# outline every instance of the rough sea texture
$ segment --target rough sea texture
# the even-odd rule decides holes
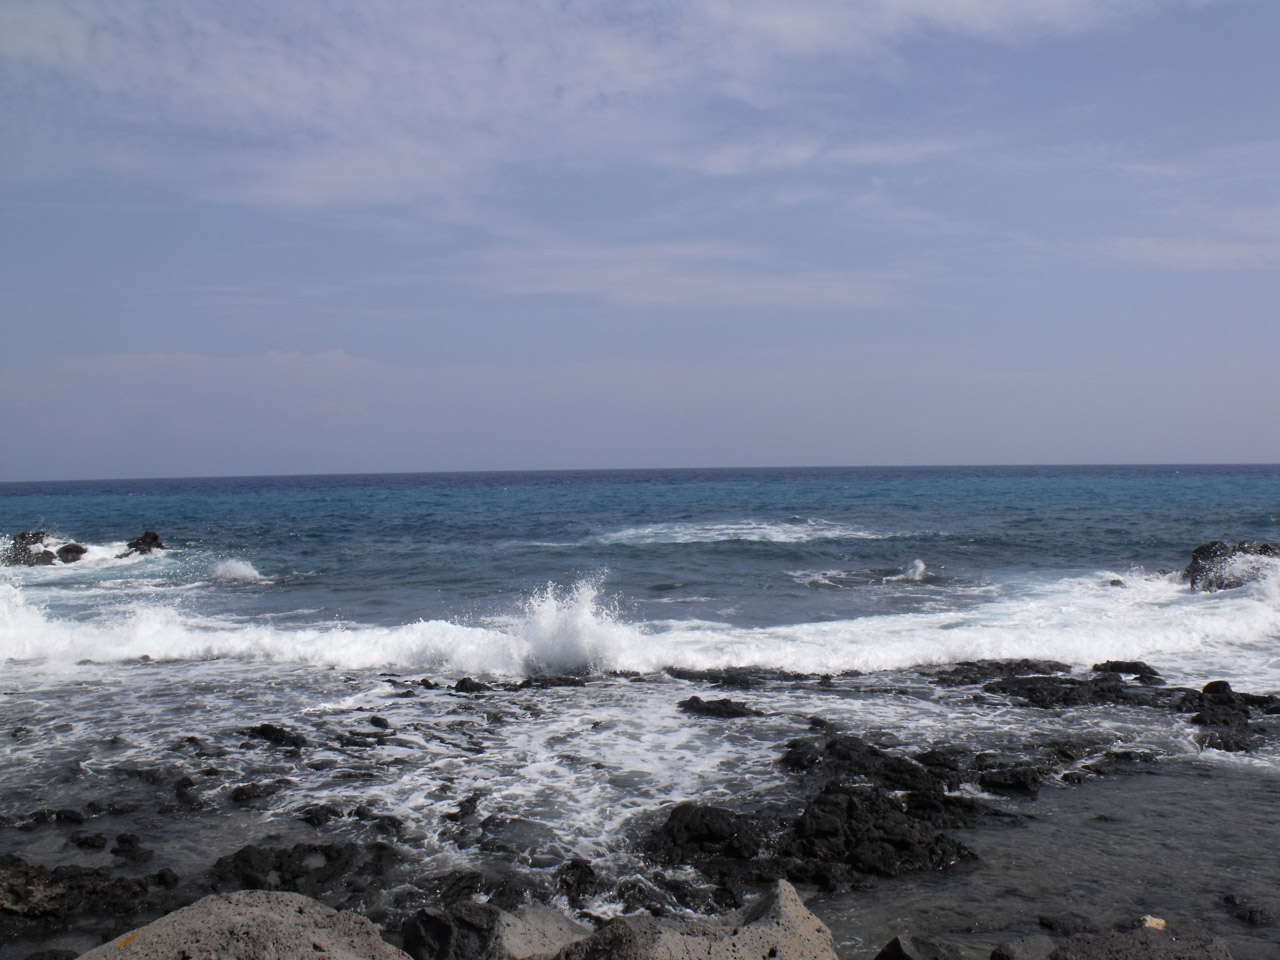
[[[251,841],[294,842],[315,834],[297,813],[311,804],[366,811],[327,828],[358,840],[387,835],[426,871],[501,859],[533,874],[579,856],[616,880],[644,870],[637,839],[676,803],[693,798],[759,808],[792,802],[778,750],[818,718],[888,749],[955,747],[1006,754],[1063,738],[1092,745],[1088,754],[1062,760],[1054,777],[1090,780],[1089,764],[1108,751],[1135,751],[1175,769],[1200,768],[1239,784],[1280,786],[1280,750],[1272,738],[1245,755],[1205,749],[1187,715],[1122,707],[1038,709],[932,683],[937,668],[963,660],[1033,658],[1063,661],[1083,676],[1101,660],[1145,660],[1170,683],[1196,688],[1219,678],[1253,694],[1280,694],[1280,573],[1264,563],[1258,580],[1235,590],[1194,594],[1177,575],[1201,541],[1280,540],[1280,470],[1278,466],[665,471],[249,478],[0,485],[0,531],[48,530],[47,547],[73,541],[89,548],[80,563],[0,569],[0,824],[20,825],[37,809],[85,809],[105,796],[137,804],[129,823],[158,854],[144,869],[168,866],[184,877]],[[58,826],[0,829],[0,850],[44,864],[121,865],[121,855],[84,847]],[[862,942],[875,893],[821,910],[847,956],[873,955],[882,943]],[[247,729],[269,722],[307,738],[305,766],[267,749],[243,749]],[[692,717],[676,705],[690,696],[732,696],[760,713],[731,723]],[[193,779],[191,809],[148,811],[155,776]],[[753,667],[769,678],[745,691],[709,690],[704,672]],[[144,529],[157,530],[167,550],[116,559]],[[586,685],[512,690],[523,679],[568,676]],[[448,688],[464,676],[504,689],[465,696]],[[236,786],[281,782],[275,790],[234,801]],[[1275,893],[1275,871],[1250,880]],[[601,915],[623,908],[606,898],[592,907]],[[1275,831],[1276,805],[1256,814]]]

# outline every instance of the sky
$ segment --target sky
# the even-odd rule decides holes
[[[1280,462],[1280,4],[1272,0],[494,0],[483,1],[0,0],[0,480],[462,470],[791,465]]]

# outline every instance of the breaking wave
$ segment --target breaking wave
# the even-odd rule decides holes
[[[0,658],[70,665],[80,660],[195,660],[221,658],[303,663],[349,669],[424,669],[456,676],[518,677],[544,673],[654,672],[670,666],[699,670],[746,666],[810,673],[877,672],[966,660],[1023,657],[1053,659],[1083,666],[1106,659],[1146,659],[1171,678],[1250,677],[1255,690],[1280,690],[1280,659],[1262,655],[1280,636],[1280,580],[1273,578],[1215,594],[1192,593],[1170,576],[1128,576],[1122,588],[1110,585],[1117,575],[1103,572],[1008,591],[964,611],[892,614],[831,621],[749,627],[699,620],[627,622],[590,578],[564,588],[551,583],[532,594],[513,615],[470,622],[427,620],[387,627],[327,622],[296,628],[191,615],[169,606],[140,601],[87,621],[59,619],[28,603],[14,585],[0,582]]]

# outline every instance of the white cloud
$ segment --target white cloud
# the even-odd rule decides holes
[[[474,4],[372,0],[350,5],[306,2],[177,4],[155,0],[8,0],[0,8],[0,75],[8,92],[4,133],[9,176],[46,176],[81,169],[160,175],[199,191],[255,201],[305,205],[450,197],[494,176],[506,163],[550,158],[570,164],[626,159],[652,163],[706,139],[700,111],[716,98],[785,105],[791,95],[788,67],[829,57],[834,65],[862,57],[910,36],[939,30],[1000,40],[1083,29],[1157,5],[1155,0],[1124,4],[1092,0],[797,0],[784,6],[764,0],[598,4],[577,0],[508,0]],[[801,140],[742,147],[728,134],[725,143],[704,149],[704,168],[716,172],[806,162],[820,145]],[[951,148],[944,140],[831,147],[831,159],[853,163],[903,163]]]

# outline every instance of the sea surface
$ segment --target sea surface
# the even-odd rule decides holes
[[[434,869],[500,855],[533,872],[579,855],[620,875],[635,867],[634,838],[674,802],[691,799],[771,802],[786,795],[777,749],[820,717],[885,747],[915,750],[941,744],[996,751],[1059,736],[1275,776],[1280,753],[1273,745],[1243,756],[1202,750],[1185,715],[1120,708],[1045,710],[975,701],[975,690],[932,685],[930,669],[962,660],[1027,657],[1065,661],[1082,675],[1103,659],[1145,660],[1170,683],[1197,687],[1219,678],[1246,692],[1280,694],[1280,569],[1264,567],[1257,581],[1235,590],[1194,594],[1178,577],[1195,545],[1208,540],[1280,540],[1280,466],[1167,466],[630,471],[272,477],[0,484],[0,531],[47,530],[50,549],[71,540],[89,548],[80,563],[0,569],[0,815],[14,822],[35,808],[80,806],[105,793],[127,798],[136,781],[120,773],[163,764],[175,776],[207,768],[197,787],[222,814],[185,833],[157,814],[166,860],[182,873],[259,837],[304,837],[295,812],[307,803],[369,806],[403,824],[396,841]],[[708,687],[689,671],[761,667],[772,679],[729,694],[762,714],[733,724],[689,717],[676,703]],[[47,864],[115,861],[47,834],[6,831],[0,845]],[[267,721],[302,733],[311,745],[305,767],[240,747],[247,727]],[[236,784],[287,777],[288,789],[240,806],[225,800]],[[120,557],[144,529],[158,531],[166,550]],[[524,678],[582,677],[586,686],[515,689]],[[499,688],[467,696],[448,689],[465,676]],[[484,829],[455,814],[466,797],[477,797]],[[194,758],[183,743],[222,753],[215,764]],[[350,833],[372,832],[369,819],[353,818]],[[382,743],[343,744],[382,731]]]

